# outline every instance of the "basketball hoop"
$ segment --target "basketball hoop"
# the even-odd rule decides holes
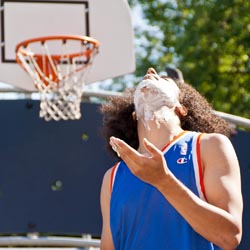
[[[40,107],[40,117],[43,117],[46,121],[55,120],[79,119],[81,116],[80,107],[84,83],[84,79],[93,62],[94,58],[98,52],[99,42],[92,38],[84,36],[65,35],[61,36],[53,36],[36,38],[27,40],[20,43],[16,46],[16,58],[17,62],[32,78],[36,88],[40,93],[41,100]]]

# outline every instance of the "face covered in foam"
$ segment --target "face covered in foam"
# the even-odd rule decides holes
[[[175,113],[175,108],[180,105],[178,98],[180,90],[179,89],[173,80],[169,78],[165,79],[159,77],[155,71],[153,74],[147,73],[147,74],[137,87],[134,96],[134,101],[137,118],[142,120],[146,128],[151,129],[148,122],[154,120],[156,121],[158,126],[160,126],[160,123],[169,121],[171,119],[176,116]]]

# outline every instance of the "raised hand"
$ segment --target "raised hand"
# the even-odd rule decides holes
[[[144,146],[148,154],[142,154],[135,150],[122,140],[111,136],[110,140],[110,144],[112,147],[127,165],[133,174],[135,175],[143,181],[148,183],[156,187],[160,187],[164,180],[165,184],[166,178],[171,174],[167,166],[166,161],[164,157],[162,152],[158,149],[150,142],[146,139],[144,139]]]

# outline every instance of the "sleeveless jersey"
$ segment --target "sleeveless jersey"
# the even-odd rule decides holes
[[[220,249],[195,232],[185,220],[165,198],[158,190],[151,185],[144,182],[131,173],[129,169],[122,160],[113,169],[111,177],[111,189],[110,214],[110,224],[115,250],[205,250]],[[167,145],[162,149],[169,169],[175,176],[195,194],[202,199],[205,199],[204,185],[202,179],[202,171],[199,154],[199,139],[201,134],[194,132],[185,131],[179,135],[176,139]]]

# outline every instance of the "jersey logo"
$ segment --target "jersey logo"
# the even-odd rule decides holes
[[[182,155],[186,155],[187,153],[188,148],[188,144],[186,142],[182,145],[181,146],[180,154]]]
[[[178,164],[183,164],[187,163],[188,159],[187,161],[187,158],[183,157],[181,159],[180,157],[177,161]]]

